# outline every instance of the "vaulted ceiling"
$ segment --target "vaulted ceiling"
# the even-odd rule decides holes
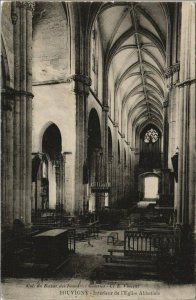
[[[108,3],[102,6],[98,18],[98,22],[101,35],[105,61],[107,67],[108,77],[112,71],[115,89],[114,94],[115,101],[122,101],[122,117],[125,110],[127,116],[136,126],[152,120],[161,126],[163,119],[164,80],[164,70],[166,66],[166,45],[168,26],[166,8],[163,3],[120,3]]]

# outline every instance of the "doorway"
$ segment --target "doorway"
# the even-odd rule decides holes
[[[152,199],[157,199],[158,197],[158,186],[159,184],[158,177],[152,176],[148,177],[145,177],[144,184],[144,200],[149,199],[147,200]]]

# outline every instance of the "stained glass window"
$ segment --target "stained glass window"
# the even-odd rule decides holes
[[[159,135],[157,131],[154,129],[152,128],[148,130],[144,136],[144,142],[147,143],[154,143],[159,139]]]

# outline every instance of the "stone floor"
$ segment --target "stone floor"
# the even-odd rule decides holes
[[[76,243],[76,254],[72,256],[69,262],[52,278],[2,278],[2,293],[1,298],[7,300],[26,300],[45,299],[49,300],[70,299],[68,300],[77,299],[95,299],[107,300],[124,299],[158,300],[161,299],[177,300],[194,299],[195,297],[195,290],[193,285],[183,285],[179,286],[175,285],[170,286],[162,282],[155,281],[133,280],[126,281],[118,280],[95,282],[90,281],[90,275],[94,269],[104,263],[103,254],[107,254],[107,249],[113,247],[111,244],[107,246],[107,237],[110,231],[101,231],[98,238],[91,238],[90,240],[82,241]],[[123,241],[123,230],[118,230],[119,240]],[[117,248],[122,246],[114,246]]]

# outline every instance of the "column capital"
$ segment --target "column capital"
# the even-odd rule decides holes
[[[103,105],[102,110],[104,112],[109,112],[109,106],[105,105]]]
[[[17,5],[21,7],[25,8],[33,12],[34,12],[35,8],[35,2],[33,1],[19,1],[21,2],[17,2]]]
[[[180,63],[175,63],[177,64],[174,64],[166,68],[164,74],[165,78],[169,78],[173,76],[175,74],[173,73],[179,72],[180,68]]]
[[[72,75],[69,79],[70,83],[73,80],[75,82],[74,91],[76,94],[83,94],[87,95],[89,94],[89,90],[92,82],[90,77],[87,76],[83,74],[76,74]]]
[[[80,82],[86,85],[91,86],[92,80],[91,82],[91,78],[83,74],[75,74],[71,76],[72,79],[77,82]]]
[[[4,89],[1,89],[1,92],[2,96],[12,97],[14,94],[14,89],[13,89],[9,87],[8,87]]]
[[[25,96],[23,95],[33,98],[34,96],[33,94],[27,91],[20,90],[20,91],[14,89],[9,87],[10,88],[3,89],[1,90],[1,94],[9,97],[18,96],[22,96],[20,95]]]

